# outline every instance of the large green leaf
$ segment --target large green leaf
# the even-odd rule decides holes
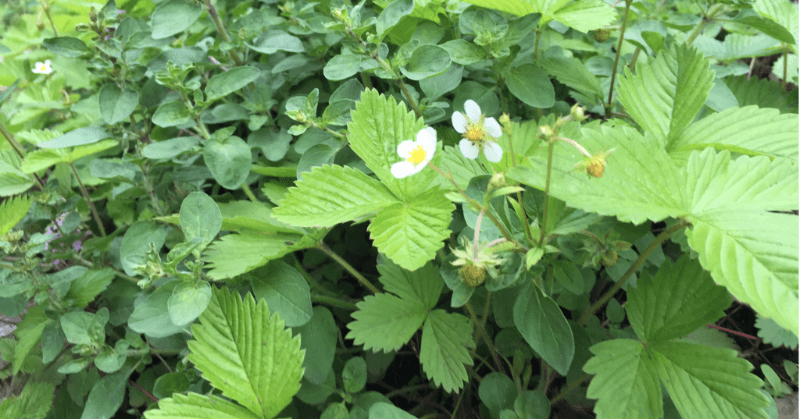
[[[0,236],[4,235],[14,227],[27,213],[33,203],[28,196],[19,196],[6,199],[0,205],[0,213],[4,215],[1,221],[0,219]]]
[[[384,350],[384,352],[395,351],[406,344],[423,323],[428,314],[427,309],[421,300],[406,300],[387,293],[379,293],[373,296],[368,296],[361,302],[357,303],[358,310],[351,315],[355,320],[347,325],[350,331],[345,338],[354,340],[355,345],[364,345],[364,349]]]
[[[526,104],[532,107],[541,108],[547,108],[553,106],[555,99],[555,94],[553,86],[547,74],[540,68],[534,64],[529,63],[520,66],[503,73],[509,92]]]
[[[139,93],[127,87],[123,90],[114,83],[110,83],[103,86],[98,93],[99,108],[102,116],[105,122],[112,125],[125,120],[130,116],[139,102]]]
[[[93,154],[115,147],[119,143],[115,140],[104,140],[98,142],[85,145],[81,145],[70,149],[51,149],[37,150],[28,154],[22,164],[21,169],[22,173],[33,173],[52,166],[59,163],[70,163],[87,156]]]
[[[571,207],[601,214],[617,216],[621,221],[639,224],[647,220],[659,221],[669,217],[680,217],[688,213],[689,205],[681,183],[682,176],[679,169],[651,136],[643,137],[636,131],[627,127],[613,128],[603,126],[599,128],[585,128],[581,130],[582,138],[576,139],[591,153],[617,148],[607,159],[608,163],[603,176],[598,179],[582,173],[575,173],[574,165],[584,160],[582,156],[576,149],[559,142],[554,148],[550,193]],[[521,165],[508,170],[507,177],[544,191],[547,168],[547,151],[534,148],[533,155],[529,156],[530,167]]]
[[[361,99],[356,105],[356,109],[351,111],[352,121],[348,123],[350,146],[387,187],[398,196],[410,199],[424,191],[437,175],[433,170],[424,169],[417,174],[400,179],[395,178],[390,171],[391,165],[402,160],[396,150],[400,143],[407,140],[415,140],[417,133],[425,127],[422,118],[416,118],[413,112],[409,112],[403,103],[398,104],[393,97],[386,97],[372,88],[361,93]]]
[[[468,375],[465,365],[473,366],[473,361],[467,349],[475,349],[475,343],[472,338],[472,328],[467,317],[457,313],[448,313],[440,308],[431,312],[424,324],[420,352],[420,361],[425,372],[433,381],[435,385],[440,386],[447,392],[459,391],[468,379]]]
[[[53,321],[45,313],[43,306],[39,305],[29,309],[28,312],[17,326],[15,334],[19,340],[14,351],[14,358],[12,364],[15,375],[21,368],[25,358],[32,349],[39,344],[44,328]]]
[[[96,296],[105,290],[112,281],[115,276],[114,271],[110,268],[105,268],[100,270],[90,270],[70,283],[70,287],[66,296],[66,300],[73,299],[74,301],[73,307],[83,308],[93,301]]]
[[[133,370],[129,368],[124,369],[105,376],[95,383],[90,392],[80,419],[109,419],[115,416],[123,401],[127,380]]]
[[[198,5],[180,0],[171,0],[161,3],[152,14],[150,23],[152,28],[151,38],[156,39],[166,38],[181,32],[189,28],[200,16],[203,12],[203,8]]]
[[[218,183],[227,189],[234,190],[239,189],[247,177],[250,171],[252,157],[250,147],[240,138],[236,136],[230,136],[224,139],[215,139],[206,141],[204,146],[203,153],[204,160],[206,165]]]
[[[232,294],[226,289],[216,289],[213,293],[209,306],[199,319],[200,324],[194,324],[191,329],[195,338],[187,343],[191,352],[187,357],[211,384],[226,396],[238,402],[259,417],[272,418],[291,402],[292,397],[299,390],[303,372],[301,365],[304,357],[299,337],[292,337],[290,330],[285,329],[283,320],[277,312],[271,317],[266,305],[262,300],[257,304],[250,293],[243,299],[236,293]]]
[[[556,302],[551,298],[542,294],[538,287],[529,282],[522,290],[514,305],[513,312],[514,323],[525,340],[538,355],[562,375],[566,375],[572,362],[575,351],[575,344],[571,328]]]
[[[539,59],[538,63],[547,73],[555,77],[558,81],[579,92],[591,98],[601,99],[604,93],[597,77],[588,70],[585,64],[576,58],[568,57],[561,58],[553,57]]]
[[[792,35],[794,42],[788,42],[794,49],[795,53],[797,52],[798,30],[800,26],[798,22],[798,7],[790,1],[778,0],[756,0],[753,5],[753,9],[760,15],[777,23]],[[789,39],[784,39],[778,38],[785,42]],[[774,33],[769,35],[775,36]]]
[[[709,68],[709,62],[694,48],[681,44],[659,54],[657,58],[646,63],[638,62],[635,76],[626,68],[624,77],[619,78],[619,98],[629,115],[647,132],[654,134],[662,146],[674,141],[691,122],[706,101],[713,84],[714,74]]]
[[[651,357],[655,361],[658,374],[682,417],[687,418],[768,418],[763,408],[769,406],[769,400],[758,390],[763,384],[759,378],[749,372],[752,368],[751,364],[738,356],[736,350],[713,348],[695,344],[680,342],[663,342],[649,346]]]
[[[4,400],[0,404],[0,417],[6,418],[23,419],[44,419],[48,412],[52,406],[54,391],[54,385],[40,382],[34,382],[24,386],[19,396],[12,395]]]
[[[271,311],[280,313],[288,327],[302,326],[310,321],[313,315],[309,285],[303,277],[296,269],[281,261],[272,261],[268,266],[253,272],[252,279],[253,293],[257,299],[264,299]]]
[[[210,102],[219,99],[244,87],[248,84],[256,80],[261,74],[260,70],[254,67],[245,66],[234,68],[216,75],[209,79],[205,89],[206,96],[206,100]]]
[[[186,394],[175,393],[172,397],[159,400],[158,409],[151,409],[146,411],[144,415],[146,419],[203,419],[207,418],[224,419],[260,419],[264,416],[257,415],[245,408],[222,398],[215,396],[202,395],[190,392]]]
[[[422,266],[428,261],[434,258],[435,252],[443,246],[443,242],[450,234],[449,226],[454,205],[444,196],[442,190],[435,188],[404,202],[392,204],[379,210],[368,228],[375,245],[378,249],[403,268],[413,271]]]
[[[209,246],[204,254],[203,260],[209,263],[210,270],[207,275],[213,279],[231,278],[261,266],[271,260],[279,258],[291,252],[313,246],[315,242],[307,236],[296,234],[277,233],[273,234],[260,234],[250,231],[244,231],[240,234],[229,234],[214,242]]]
[[[487,8],[507,12],[519,16],[523,16],[533,13],[539,13],[543,15],[539,23],[541,27],[554,20],[582,32],[600,28],[613,22],[617,15],[614,9],[604,2],[597,0],[584,0],[572,2],[568,0],[469,0],[468,3]]]
[[[273,210],[274,217],[279,221],[298,226],[319,226],[328,227],[343,222],[352,220],[372,212],[397,201],[393,194],[383,185],[357,169],[334,165],[323,165],[303,174],[303,180],[297,182],[296,187],[290,188],[278,207]]]
[[[765,34],[749,35],[734,33],[730,33],[725,36],[724,42],[702,35],[698,36],[693,44],[705,55],[710,58],[716,58],[725,61],[731,61],[739,59],[747,59],[781,53],[781,43],[777,40]]]
[[[788,158],[796,162],[798,155],[798,114],[781,114],[778,110],[753,106],[731,108],[708,116],[692,124],[668,145],[667,149],[673,159],[685,162],[692,150],[713,147],[718,150],[728,150],[745,154],[763,154]]]
[[[659,418],[663,417],[661,389],[653,360],[649,357],[647,349],[641,342],[627,339],[606,340],[589,348],[594,355],[583,367],[584,372],[595,375],[590,384],[586,394],[588,398],[597,399],[594,411],[598,419],[618,419]]]
[[[30,188],[34,182],[34,176],[28,175],[21,171],[22,159],[11,149],[0,151],[0,196],[6,196],[15,195],[23,192]]]
[[[654,278],[644,277],[639,280],[635,289],[629,288],[627,310],[629,320],[636,334],[644,341],[666,341],[685,336],[706,324],[713,323],[725,314],[723,310],[730,305],[731,300],[725,288],[715,285],[710,276],[696,260],[692,260],[685,254],[673,265],[668,259],[662,264]]]
[[[210,243],[216,236],[222,225],[222,215],[220,210],[215,201],[203,192],[198,191],[190,194],[182,201],[180,212],[180,224],[187,242],[197,238],[201,239],[204,243]]]
[[[381,275],[379,279],[387,292],[391,292],[406,300],[422,302],[426,309],[430,310],[434,308],[439,299],[444,283],[439,273],[439,269],[435,267],[432,263],[426,263],[423,267],[413,271],[406,270],[388,260],[387,263],[378,264],[377,269]]]

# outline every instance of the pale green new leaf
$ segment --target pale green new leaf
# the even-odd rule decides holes
[[[387,263],[377,265],[378,271],[381,275],[378,280],[383,284],[386,291],[394,293],[404,300],[421,302],[428,310],[433,309],[437,302],[441,293],[444,283],[438,268],[431,263],[426,263],[423,267],[412,272],[404,269],[388,260]]]
[[[711,324],[724,315],[724,310],[732,302],[726,288],[715,285],[710,276],[696,260],[692,260],[685,254],[673,265],[669,259],[662,263],[656,275],[651,279],[644,277],[639,280],[636,289],[628,287],[628,302],[626,308],[629,320],[636,334],[644,341],[666,341],[685,336],[706,324]]]
[[[21,167],[22,172],[27,173],[33,173],[45,169],[58,163],[70,163],[82,158],[111,148],[117,145],[119,141],[110,139],[88,144],[73,147],[61,148],[52,148],[37,150],[27,155],[24,160]]]
[[[7,398],[0,403],[0,417],[4,418],[25,419],[44,419],[51,407],[54,395],[54,385],[41,382],[26,384],[22,390],[20,395]]]
[[[444,241],[450,234],[449,226],[454,205],[443,195],[443,191],[438,188],[433,188],[405,202],[392,204],[379,210],[368,229],[377,249],[382,252],[400,266],[411,271],[418,269],[435,256],[435,252],[443,246]]]
[[[655,364],[648,354],[647,348],[640,342],[627,339],[617,339],[603,342],[589,348],[594,355],[583,367],[584,372],[596,375],[592,380],[587,391],[587,397],[598,400],[593,410],[599,419],[617,419],[662,418],[663,412],[661,389],[656,371]]]
[[[408,111],[405,104],[396,102],[394,98],[384,96],[372,88],[362,92],[360,101],[356,105],[356,109],[351,111],[352,121],[348,123],[350,145],[353,150],[389,189],[399,197],[411,198],[426,190],[428,186],[438,175],[432,170],[424,169],[419,173],[400,179],[393,177],[390,166],[402,160],[397,151],[398,145],[403,141],[416,139],[417,133],[425,127],[423,119],[415,117],[413,112]]]
[[[654,134],[662,146],[674,141],[691,122],[704,104],[713,85],[714,74],[709,68],[709,62],[695,48],[680,44],[662,52],[656,59],[650,59],[647,63],[639,62],[636,67],[636,75],[626,68],[624,77],[619,78],[619,98],[629,115],[646,131]]]
[[[112,281],[115,276],[113,269],[109,268],[105,268],[100,270],[90,270],[78,278],[71,282],[66,297],[67,300],[71,299],[74,300],[73,307],[83,308],[95,299],[95,297],[105,290]]]
[[[555,76],[558,81],[579,92],[590,97],[597,98],[602,98],[604,93],[597,77],[589,71],[585,65],[579,60],[575,58],[563,58],[549,57],[538,60],[538,64],[549,74]]]
[[[598,29],[610,24],[615,20],[617,15],[614,9],[608,4],[603,1],[597,0],[578,0],[570,3],[560,10],[554,11],[543,12],[545,17],[551,12],[553,19],[561,23],[578,31],[585,33],[591,30]]]
[[[2,219],[0,219],[0,236],[4,235],[9,231],[26,215],[32,204],[32,202],[28,196],[20,196],[9,198],[0,203],[0,214],[2,214]]]
[[[255,414],[243,407],[216,396],[210,396],[191,393],[185,394],[175,393],[172,397],[159,400],[158,408],[147,410],[144,415],[145,419],[206,419],[210,418],[219,419],[261,419],[263,416]]]
[[[361,302],[357,303],[358,310],[351,315],[355,320],[347,325],[350,331],[345,338],[354,340],[355,345],[364,345],[365,350],[373,349],[387,352],[399,350],[413,335],[423,323],[427,315],[427,309],[421,300],[405,300],[386,293],[379,293],[373,296],[368,296]]]
[[[666,148],[673,159],[685,163],[692,150],[712,147],[720,151],[726,149],[744,154],[765,154],[771,156],[785,157],[796,162],[798,154],[798,114],[781,114],[777,109],[761,108],[754,106],[735,107],[708,116],[692,124]]]
[[[295,187],[289,189],[284,198],[272,213],[277,220],[288,224],[305,227],[316,226],[328,227],[340,223],[353,220],[397,201],[394,195],[383,185],[357,169],[335,165],[323,165],[303,174],[303,180],[297,182]]]
[[[271,316],[264,300],[257,304],[250,293],[242,300],[237,291],[232,294],[226,289],[215,289],[208,307],[199,318],[199,324],[192,325],[194,340],[187,342],[191,352],[187,357],[211,384],[226,396],[240,403],[258,417],[272,418],[291,402],[293,396],[299,390],[303,372],[302,364],[304,356],[299,335],[293,338],[290,330],[285,328],[283,320],[277,312]]]
[[[533,2],[522,0],[470,0],[465,2],[478,6],[509,13],[519,16],[524,16],[538,11],[532,3]]]
[[[639,224],[647,220],[659,221],[669,217],[677,218],[687,214],[689,205],[680,181],[682,175],[677,167],[652,137],[643,137],[636,131],[627,127],[612,128],[604,126],[598,128],[582,128],[581,133],[583,138],[576,138],[591,154],[615,148],[614,152],[605,159],[608,163],[603,176],[598,179],[576,171],[575,164],[583,161],[583,156],[571,146],[558,142],[554,148],[550,193],[571,207],[601,214],[617,216],[621,221]],[[530,167],[521,165],[508,170],[507,177],[544,191],[547,168],[547,149],[534,149],[534,153],[529,156]]]
[[[203,260],[209,263],[210,270],[207,275],[213,279],[231,278],[261,266],[271,260],[279,258],[293,251],[299,250],[313,246],[315,242],[308,237],[297,234],[278,233],[274,234],[260,234],[249,231],[245,231],[240,234],[229,234],[214,242],[209,246],[204,254]]]
[[[700,254],[700,263],[707,269],[718,284],[724,285],[733,296],[751,306],[761,315],[771,318],[787,330],[798,331],[798,319],[798,219],[796,215],[762,212],[719,211],[692,218],[693,227],[686,231],[689,246]]]
[[[217,203],[223,218],[221,230],[230,230],[234,231],[251,230],[255,232],[266,233],[302,233],[303,229],[287,225],[276,220],[272,214],[272,210],[266,204],[249,201],[232,201],[225,203]]]
[[[23,192],[30,188],[34,182],[33,176],[28,175],[21,171],[22,159],[11,149],[0,151],[0,196],[9,196],[18,194]]]
[[[796,349],[798,345],[798,337],[790,331],[787,330],[778,325],[774,320],[757,315],[755,324],[758,329],[758,336],[763,339],[765,343],[775,346],[785,346],[794,349]]]
[[[687,418],[717,418],[721,419],[740,418],[768,418],[763,408],[769,406],[769,401],[758,389],[764,384],[759,378],[749,372],[753,367],[749,362],[737,356],[737,352],[733,350],[714,348],[683,342],[663,342],[648,346],[652,358],[655,362],[658,374],[682,417]]]
[[[463,315],[456,313],[448,313],[440,308],[431,312],[424,324],[420,352],[420,361],[425,372],[437,386],[441,386],[446,392],[459,391],[467,380],[468,376],[465,365],[473,366],[473,361],[467,349],[475,349],[475,344],[472,338],[473,331],[468,319]]]
[[[486,174],[485,170],[482,166],[478,159],[467,159],[457,148],[448,146],[443,148],[440,168],[446,173],[451,173],[455,182],[461,189],[466,189],[472,177]],[[439,177],[439,186],[455,191],[455,187],[443,177]]]

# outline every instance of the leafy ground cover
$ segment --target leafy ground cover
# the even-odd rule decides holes
[[[0,248],[0,315],[22,319],[0,337],[1,417],[38,419],[179,418],[372,418],[779,418],[777,400],[796,395],[798,380],[798,7],[789,1],[417,0],[372,1],[186,0],[84,2],[41,0],[0,4]]]

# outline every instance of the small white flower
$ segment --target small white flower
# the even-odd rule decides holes
[[[404,141],[398,145],[397,152],[404,160],[392,165],[391,170],[392,175],[398,178],[403,178],[414,174],[422,170],[432,158],[436,150],[436,131],[430,127],[426,127],[418,132],[416,136],[416,141],[408,140]]]
[[[502,135],[502,128],[495,118],[485,118],[480,109],[477,103],[471,100],[467,100],[464,104],[466,115],[456,111],[452,115],[452,121],[454,129],[465,137],[459,142],[459,148],[463,155],[468,158],[473,159],[477,158],[480,151],[482,149],[487,160],[491,162],[499,162],[502,157],[502,148],[494,141]]]
[[[38,74],[48,74],[52,73],[53,69],[52,69],[50,64],[50,60],[46,60],[44,63],[40,62],[36,62],[34,68],[31,72]]]

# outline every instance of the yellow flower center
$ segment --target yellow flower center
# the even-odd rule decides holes
[[[418,145],[411,151],[410,156],[407,161],[415,165],[422,163],[426,158],[427,154],[422,145]]]
[[[464,134],[465,138],[473,142],[477,142],[481,140],[484,136],[483,131],[481,126],[477,125],[472,125]]]
[[[604,170],[604,164],[600,161],[596,161],[593,159],[587,167],[587,173],[592,176],[598,178],[602,177]]]

